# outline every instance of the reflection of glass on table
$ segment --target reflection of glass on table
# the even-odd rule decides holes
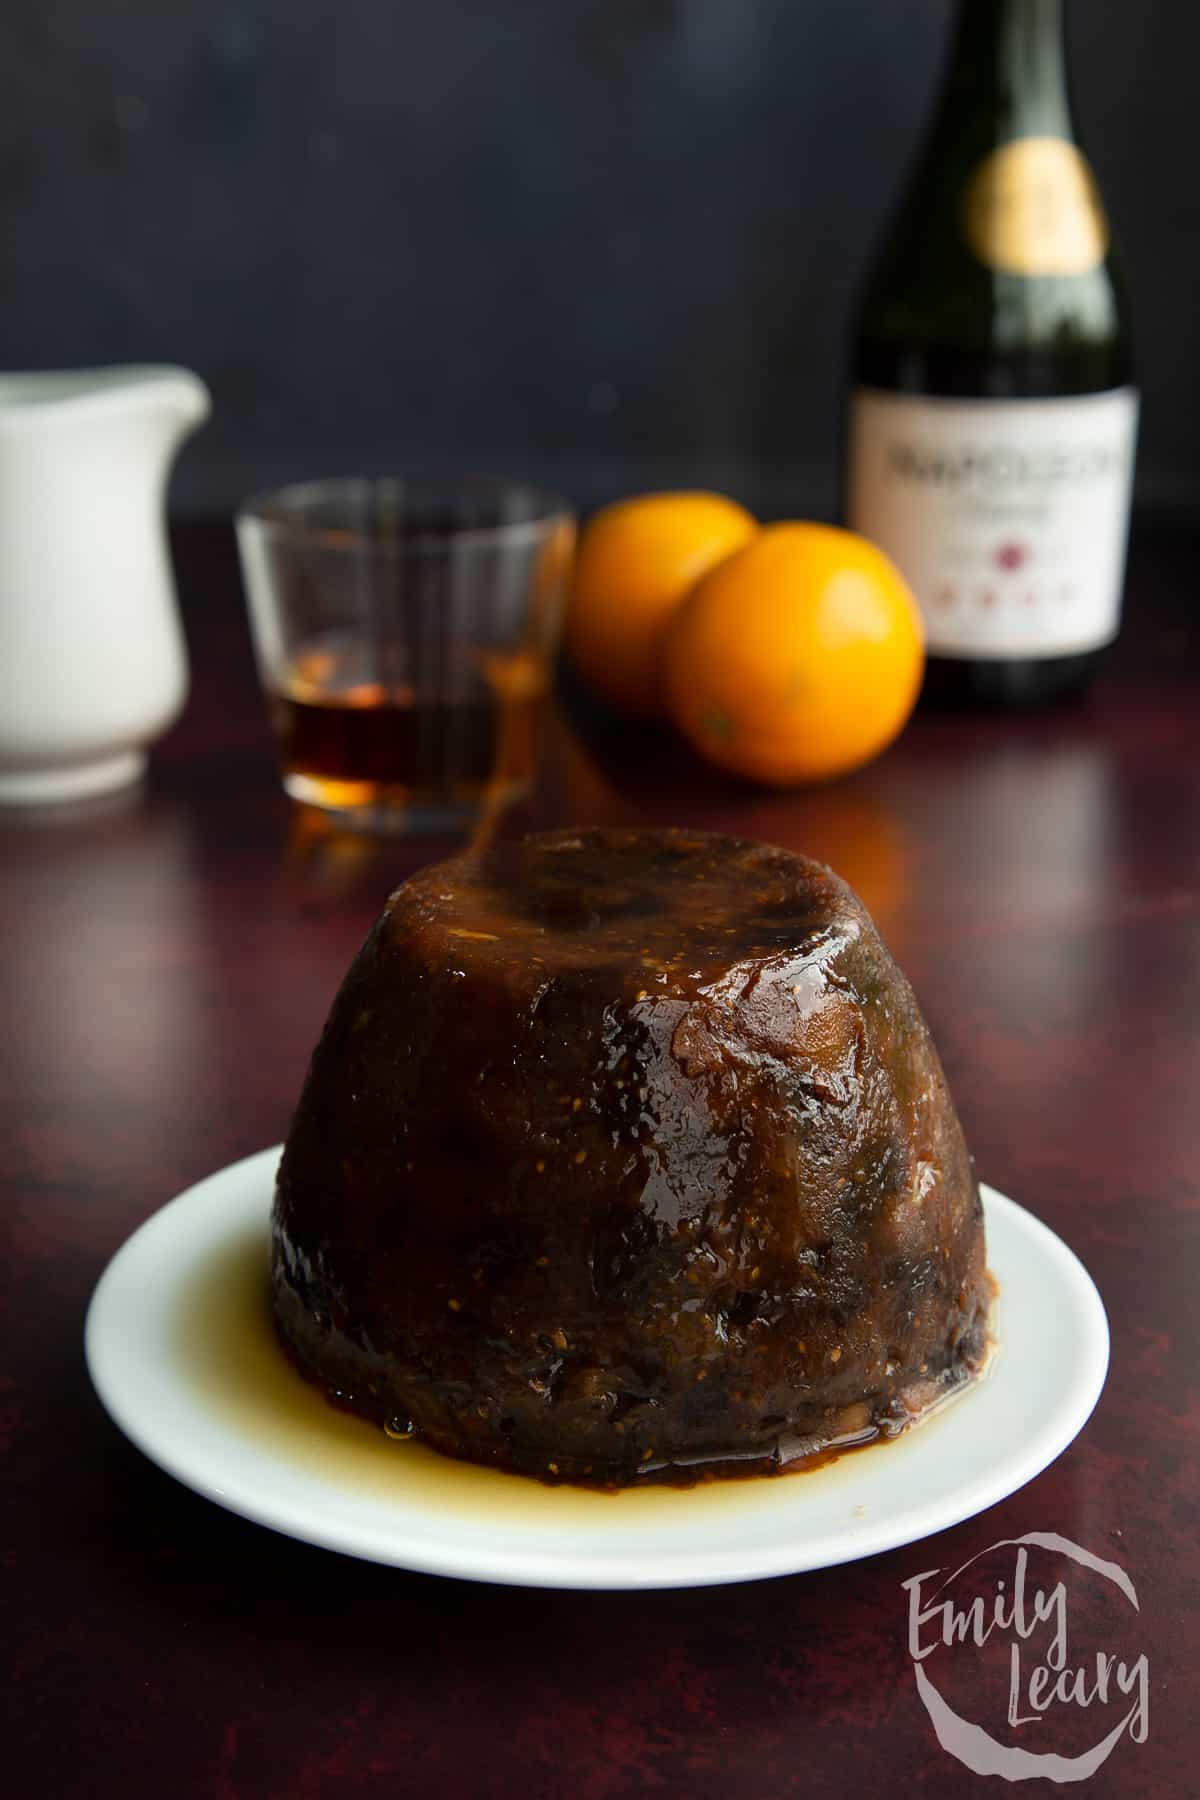
[[[295,799],[333,810],[367,827],[413,831],[450,830],[527,794],[535,772],[542,707],[548,688],[574,526],[564,506],[528,489],[478,479],[451,486],[393,480],[312,484],[249,503],[239,518],[239,534],[256,649],[287,790]]]

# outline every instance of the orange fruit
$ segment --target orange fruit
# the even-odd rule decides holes
[[[720,561],[743,546],[757,530],[756,520],[735,501],[703,490],[645,494],[614,503],[598,512],[584,530],[577,555],[565,632],[566,653],[586,683],[622,710],[649,715],[663,712],[662,639],[668,619],[694,582]]]
[[[771,526],[700,581],[670,621],[664,660],[670,713],[693,746],[725,768],[770,785],[789,786],[838,776],[871,760],[897,736],[915,704],[924,666],[923,627],[916,603],[900,572],[876,546],[851,532],[814,523],[791,522]]]

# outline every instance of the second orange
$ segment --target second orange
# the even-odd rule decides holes
[[[733,499],[700,490],[645,494],[617,502],[597,512],[586,528],[578,552],[566,628],[566,650],[580,677],[618,709],[648,717],[664,713],[663,639],[668,620],[692,586],[720,562],[749,542],[758,530],[755,518]]]

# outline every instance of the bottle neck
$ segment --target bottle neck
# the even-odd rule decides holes
[[[998,139],[1034,135],[1072,136],[1064,51],[1062,0],[961,0],[945,84],[943,108],[988,108],[993,114]]]

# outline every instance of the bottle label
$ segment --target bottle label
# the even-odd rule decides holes
[[[1137,390],[1127,387],[1088,396],[1029,400],[964,400],[911,396],[860,387],[851,398],[848,522],[889,554],[911,585],[924,616],[930,652],[972,658],[1025,658],[1082,653],[1112,641],[1118,630],[1138,409]]]
[[[966,190],[964,222],[967,240],[976,256],[987,268],[1023,276],[1073,275],[1087,272],[1103,261],[1109,242],[1108,225],[1090,167],[1074,143],[1052,136],[1031,136],[1008,141],[989,154],[977,169]]]

